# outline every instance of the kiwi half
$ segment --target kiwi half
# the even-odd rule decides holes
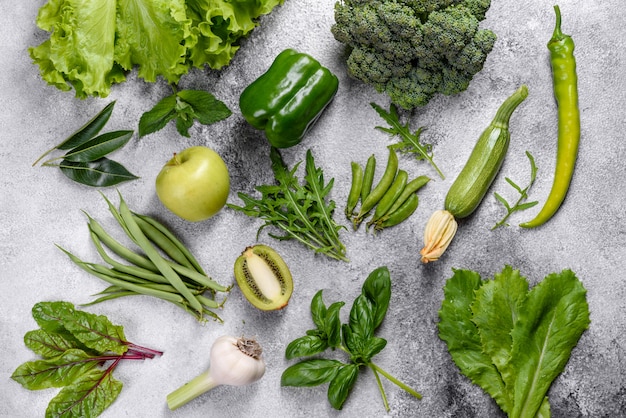
[[[239,287],[246,298],[253,306],[265,311],[282,309],[287,305],[293,290],[293,282],[291,273],[285,262],[276,251],[267,245],[257,244],[246,248],[235,262],[234,269],[235,277]]]

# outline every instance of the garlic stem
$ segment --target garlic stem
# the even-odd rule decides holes
[[[174,410],[184,405],[197,397],[219,385],[219,383],[212,378],[209,370],[199,375],[179,388],[167,395],[167,403],[170,410]]]

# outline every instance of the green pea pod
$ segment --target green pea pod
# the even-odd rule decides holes
[[[408,177],[408,173],[403,170],[399,170],[394,181],[378,203],[375,209],[374,215],[368,224],[368,227],[372,225],[384,215],[388,212],[392,205],[395,203],[402,193],[406,186]]]
[[[354,214],[354,210],[359,200],[361,195],[361,191],[363,183],[363,170],[360,164],[353,162],[351,164],[352,180],[347,202],[345,210],[345,214],[348,219],[351,219]]]
[[[414,179],[407,183],[402,193],[396,200],[393,204],[380,219],[380,221],[384,221],[391,214],[398,210],[402,204],[406,202],[406,201],[410,196],[418,191],[430,181],[429,177],[423,175]]]
[[[380,230],[394,226],[399,224],[409,218],[416,210],[418,206],[419,202],[418,195],[414,193],[395,211],[388,217],[380,222],[376,224],[375,229]]]
[[[580,136],[580,114],[578,106],[578,98],[576,64],[574,53],[574,43],[571,36],[561,33],[561,16],[559,6],[553,6],[556,13],[556,23],[553,35],[547,46],[550,52],[551,64],[553,76],[553,88],[558,107],[558,133],[557,156],[553,185],[544,205],[535,218],[519,225],[525,228],[532,228],[542,225],[552,218],[564,201],[572,179],[577,158]]]
[[[361,191],[361,200],[363,203],[371,191],[372,186],[375,172],[376,164],[376,159],[374,153],[368,158],[364,172],[363,183]]]
[[[395,151],[391,148],[389,148],[389,154],[386,169],[378,183],[362,203],[359,213],[355,221],[355,225],[358,226],[364,218],[374,207],[380,200],[389,188],[395,179],[398,167],[398,159]]]

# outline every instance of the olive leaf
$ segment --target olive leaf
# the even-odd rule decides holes
[[[46,156],[56,150],[67,151],[62,156],[51,158],[40,164],[43,166],[58,167],[65,176],[78,183],[94,187],[107,187],[138,178],[122,165],[105,157],[127,144],[133,135],[133,130],[122,130],[105,133],[97,136],[110,118],[115,102],[110,102],[103,110],[64,141],[47,151],[33,163],[33,167]]]
[[[142,115],[139,122],[139,137],[153,133],[163,128],[171,121],[176,119],[176,127],[179,134],[186,137],[190,136],[188,131],[192,127],[195,120],[204,125],[209,125],[228,118],[232,113],[226,105],[209,92],[198,90],[185,89],[177,92],[160,100],[153,108]]]

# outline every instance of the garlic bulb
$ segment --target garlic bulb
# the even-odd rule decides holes
[[[253,339],[241,337],[221,336],[214,342],[210,352],[210,366],[209,370],[201,374],[167,396],[168,407],[173,410],[194,399],[200,395],[220,385],[242,386],[256,382],[262,377],[265,371],[265,363],[263,359],[261,346]]]

